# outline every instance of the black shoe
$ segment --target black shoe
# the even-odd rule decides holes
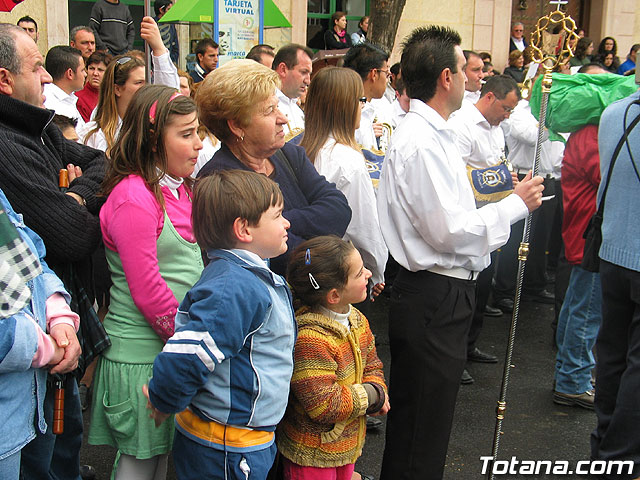
[[[467,361],[482,363],[497,363],[498,360],[496,356],[480,351],[477,347],[467,354]]]
[[[513,299],[509,298],[503,298],[494,302],[494,307],[501,309],[504,313],[512,313],[513,311],[514,304]]]
[[[375,432],[380,431],[383,427],[383,422],[379,419],[375,417],[367,416],[366,419],[366,426],[367,432]]]
[[[555,295],[545,289],[544,289],[534,294],[523,294],[523,300],[527,301],[531,301],[546,304],[555,304]]]
[[[466,369],[464,369],[461,378],[461,384],[464,385],[468,385],[474,383],[474,379],[473,378]]]
[[[375,480],[375,477],[370,475],[362,474],[360,474],[361,480]]]
[[[500,317],[503,315],[503,311],[499,308],[496,308],[489,305],[486,305],[485,309],[484,310],[484,316],[493,317]]]
[[[96,478],[96,472],[94,468],[92,466],[88,465],[83,465],[81,466],[80,467],[80,475],[82,479],[83,480],[95,480]]]

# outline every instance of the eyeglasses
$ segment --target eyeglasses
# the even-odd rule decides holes
[[[496,98],[494,99],[494,103],[497,102],[499,103],[505,113],[510,114],[514,111],[514,108],[506,107],[502,102],[502,101]]]
[[[387,79],[391,77],[392,75],[392,74],[388,69],[386,70],[377,68],[373,70],[375,70],[386,74]]]
[[[365,96],[358,98],[359,102],[359,104],[361,109],[364,108],[367,102],[367,97]]]

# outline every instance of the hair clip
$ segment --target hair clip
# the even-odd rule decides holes
[[[315,290],[319,290],[320,288],[319,284],[317,282],[311,273],[308,274],[310,282],[312,286]]]
[[[305,265],[310,265],[311,263],[311,257],[310,250],[311,249],[307,248],[305,254]]]
[[[152,105],[149,111],[149,120],[151,124],[155,124],[155,119],[158,101],[156,99]],[[167,103],[169,103],[179,96],[183,96],[183,94],[177,91],[176,92],[172,94]]]

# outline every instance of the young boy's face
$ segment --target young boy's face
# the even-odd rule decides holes
[[[251,227],[253,240],[251,250],[262,258],[273,258],[279,256],[287,251],[287,243],[288,236],[287,231],[290,226],[289,221],[282,216],[283,204],[279,204],[271,207],[261,215],[258,225]]]

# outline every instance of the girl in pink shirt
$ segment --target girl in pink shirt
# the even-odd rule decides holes
[[[198,279],[203,267],[201,254],[193,235],[191,223],[191,176],[202,144],[197,134],[198,125],[196,104],[189,98],[165,86],[145,86],[135,94],[125,116],[120,134],[111,154],[111,160],[104,183],[104,189],[108,197],[100,215],[107,260],[113,283],[109,311],[103,323],[113,345],[103,353],[96,372],[93,407],[89,437],[89,443],[112,445],[118,449],[114,468],[116,480],[127,478],[161,479],[166,477],[167,461],[173,437],[173,422],[167,422],[158,429],[149,417],[142,389],[152,375],[152,362],[174,331],[174,317],[185,294]]]

